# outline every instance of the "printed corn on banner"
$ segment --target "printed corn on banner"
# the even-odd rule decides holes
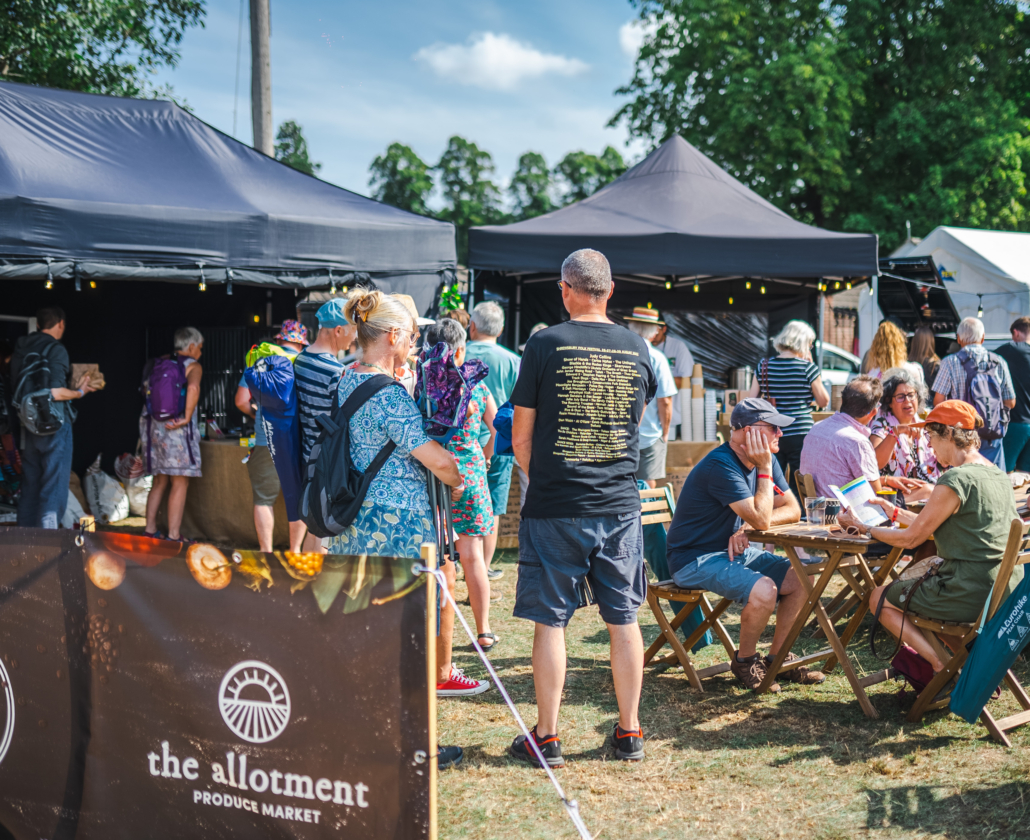
[[[124,535],[10,528],[0,530],[0,838],[47,840],[134,838],[421,838],[429,835],[428,704],[425,637],[426,585],[412,574],[412,560],[230,551]]]

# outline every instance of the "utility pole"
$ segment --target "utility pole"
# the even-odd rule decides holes
[[[270,51],[270,0],[250,0],[251,41],[252,63],[252,100],[253,148],[271,157],[274,153],[271,88]]]

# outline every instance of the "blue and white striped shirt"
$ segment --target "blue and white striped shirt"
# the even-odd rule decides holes
[[[333,397],[345,369],[343,364],[331,353],[313,353],[304,350],[295,357],[294,370],[301,433],[302,455],[306,462],[320,428],[315,419],[320,415],[329,413],[333,406]]]

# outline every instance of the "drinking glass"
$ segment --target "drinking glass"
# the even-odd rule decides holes
[[[806,517],[809,524],[821,526],[825,524],[826,499],[823,497],[813,497],[806,499]]]

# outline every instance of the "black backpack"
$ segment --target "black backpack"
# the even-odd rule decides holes
[[[341,407],[335,400],[331,413],[318,416],[316,420],[322,428],[312,448],[304,469],[300,512],[309,532],[319,538],[339,536],[352,523],[357,516],[372,481],[397,446],[390,440],[378,453],[364,473],[354,467],[351,459],[349,421],[356,410],[375,394],[387,386],[398,384],[388,375],[376,375],[357,386]]]
[[[27,352],[23,359],[11,404],[18,413],[22,427],[31,433],[38,436],[54,435],[65,423],[65,409],[57,404],[51,393],[50,354],[58,342],[54,341],[46,344],[40,349]]]

